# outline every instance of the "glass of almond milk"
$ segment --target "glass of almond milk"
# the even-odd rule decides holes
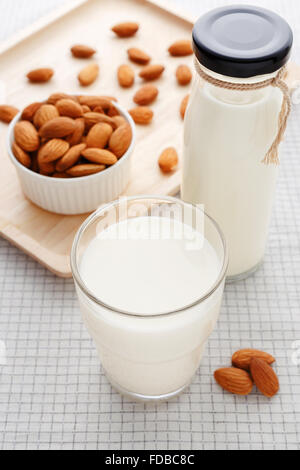
[[[136,401],[156,401],[169,400],[184,391],[190,384],[200,364],[206,343],[216,324],[219,315],[228,263],[226,244],[218,225],[198,207],[170,197],[142,196],[122,199],[101,208],[87,219],[78,232],[74,241],[71,257],[72,270],[84,322],[96,345],[104,371],[115,389]]]

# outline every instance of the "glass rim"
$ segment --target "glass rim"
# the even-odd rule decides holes
[[[177,313],[181,313],[207,300],[219,287],[224,280],[227,272],[229,261],[227,245],[224,235],[218,223],[202,209],[195,205],[170,196],[142,195],[122,198],[122,202],[126,201],[129,202],[145,200],[153,200],[165,202],[181,204],[183,206],[189,206],[202,212],[206,218],[211,222],[219,236],[223,247],[223,259],[219,274],[216,280],[208,291],[198,299],[181,308],[168,312],[149,314],[145,315],[135,313],[117,308],[104,302],[98,298],[90,291],[80,274],[76,257],[79,244],[82,237],[85,232],[94,221],[104,212],[114,207],[121,205],[119,200],[106,204],[90,215],[83,223],[77,232],[73,242],[70,259],[72,274],[75,282],[81,290],[91,301],[108,310],[125,316],[143,318],[150,318],[170,316]]]

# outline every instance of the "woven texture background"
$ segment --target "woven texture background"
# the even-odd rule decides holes
[[[300,369],[292,360],[296,340],[300,349],[300,104],[294,106],[285,143],[281,171],[265,263],[256,275],[246,281],[227,286],[220,320],[217,328],[210,340],[205,358],[190,390],[172,403],[157,405],[132,404],[113,391],[104,376],[92,343],[82,324],[72,280],[60,280],[0,238],[0,340],[5,342],[7,350],[7,365],[0,367],[0,449],[182,449],[187,450],[208,449],[300,449]],[[230,363],[231,354],[240,347],[262,348],[274,354],[277,359],[276,369],[281,380],[281,393],[271,401],[255,392],[247,398],[236,397],[225,393],[215,384],[212,375],[215,369]],[[56,0],[0,0],[1,41],[63,2]],[[295,33],[294,57],[300,64],[300,5],[298,0],[267,0],[258,2],[281,13],[293,26]],[[174,0],[167,3],[183,7],[196,17],[210,8],[228,3],[215,0]]]

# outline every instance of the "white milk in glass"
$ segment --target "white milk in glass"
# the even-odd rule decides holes
[[[85,323],[96,345],[104,369],[109,379],[119,390],[144,397],[162,397],[182,390],[190,383],[200,363],[206,341],[214,328],[219,314],[224,284],[224,280],[207,299],[199,303],[199,299],[207,294],[217,281],[224,262],[223,255],[217,252],[210,242],[192,228],[177,221],[162,217],[137,217],[113,224],[92,238],[82,254],[79,269],[82,280],[94,297],[100,300],[103,305],[94,302],[77,287],[81,309]]]

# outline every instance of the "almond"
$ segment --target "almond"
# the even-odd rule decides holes
[[[83,118],[79,118],[74,121],[74,125],[75,127],[73,132],[66,139],[67,142],[72,146],[76,145],[80,143],[85,131],[85,121]]]
[[[250,394],[253,388],[253,382],[251,378],[249,373],[243,370],[235,368],[224,368],[216,371],[214,375],[216,382],[225,390],[231,393],[239,395],[246,395]]]
[[[60,158],[67,152],[69,148],[69,144],[65,140],[59,139],[52,139],[40,148],[38,155],[38,160],[40,164],[47,163],[58,160]]]
[[[140,77],[146,81],[150,81],[158,79],[161,76],[165,69],[165,67],[161,65],[149,65],[145,67],[144,67],[139,74]]]
[[[66,116],[72,118],[78,118],[82,116],[83,115],[83,111],[81,105],[70,99],[61,99],[63,100],[59,100],[56,104],[56,107],[58,111],[61,116]]]
[[[117,101],[117,99],[113,96],[90,96],[83,95],[78,97],[78,100],[81,105],[85,104],[91,108],[95,108],[96,106],[100,106],[104,109],[109,109],[110,106],[112,101]]]
[[[252,358],[250,365],[250,370],[255,384],[260,392],[267,397],[271,398],[278,393],[279,389],[279,381],[277,376],[275,372],[265,360],[257,358]]]
[[[15,125],[14,132],[16,142],[19,146],[23,150],[27,152],[32,152],[38,149],[40,144],[40,141],[38,133],[33,124],[28,121],[20,121]]]
[[[65,179],[70,177],[67,173],[61,172],[55,172],[57,173],[53,173],[52,176],[54,178]]]
[[[232,363],[235,367],[246,370],[250,371],[250,365],[252,358],[256,358],[264,360],[267,364],[271,365],[275,362],[275,358],[269,354],[265,352],[253,349],[244,349],[236,352],[232,357]]]
[[[71,49],[72,55],[77,58],[91,58],[96,52],[96,50],[88,46],[77,44],[79,45],[74,45]]]
[[[48,104],[52,104],[54,105],[59,101],[63,99],[70,99],[76,102],[78,102],[77,97],[63,93],[54,93],[52,94],[51,94],[47,101]]]
[[[151,58],[149,55],[140,49],[136,48],[131,48],[127,50],[128,54],[128,58],[133,62],[142,65],[146,65],[150,62]]]
[[[91,112],[91,108],[88,108],[90,107],[86,105],[82,105],[82,109],[83,113],[86,113]],[[98,110],[97,112],[99,112]]]
[[[129,112],[133,119],[136,124],[145,125],[146,125],[150,124],[153,118],[154,113],[153,112],[150,108],[144,106],[140,106],[130,110]]]
[[[103,108],[103,110],[107,110],[111,107],[112,101],[116,101],[115,98],[111,97],[99,96],[80,96],[78,99],[80,104],[89,106],[92,109],[99,106]]]
[[[40,83],[47,82],[51,79],[54,74],[54,73],[53,69],[49,68],[39,68],[41,69],[37,69],[33,70],[27,74],[27,77],[31,82],[36,83]]]
[[[124,88],[128,88],[132,86],[134,83],[135,77],[133,69],[128,65],[121,65],[118,70],[118,79],[120,86]]]
[[[87,137],[87,146],[91,148],[98,148],[102,149],[106,147],[113,132],[112,126],[106,123],[98,123],[91,128]]]
[[[40,108],[43,104],[44,103],[36,102],[27,106],[23,111],[22,116],[22,120],[34,121],[33,120],[35,114]]]
[[[192,55],[193,53],[192,45],[190,40],[179,40],[171,45],[168,50],[169,50],[170,55],[177,57],[181,56],[185,56]]]
[[[180,109],[180,113],[183,120],[185,117],[185,115],[189,100],[189,96],[191,95],[186,95],[183,99],[181,103]]]
[[[127,120],[122,116],[116,116],[112,118],[113,121],[116,126],[116,128],[117,128],[125,124],[128,124]]]
[[[159,92],[157,88],[152,85],[148,84],[146,85],[145,85],[137,91],[133,99],[135,103],[139,105],[139,106],[143,106],[151,104],[157,97]]]
[[[60,138],[65,137],[71,134],[75,131],[75,121],[67,117],[57,117],[48,122],[41,127],[39,133],[41,137],[47,139]]]
[[[93,112],[89,112],[91,113],[85,113],[83,117],[84,117],[86,126],[89,129],[100,122],[103,123],[103,122],[108,124],[112,126],[111,127],[115,128],[116,126],[112,118],[104,114]]]
[[[15,157],[22,165],[28,168],[32,167],[31,166],[31,159],[27,152],[26,152],[14,142],[12,146],[12,150]]]
[[[192,78],[192,73],[190,68],[186,65],[180,65],[177,69],[176,74],[177,80],[179,84],[179,85],[184,86],[188,85],[191,82]]]
[[[159,165],[161,169],[164,173],[169,173],[176,169],[178,162],[179,161],[177,152],[175,148],[171,147],[169,147],[164,150],[160,156],[159,161]]]
[[[107,150],[103,149],[93,148],[86,148],[82,153],[83,157],[89,161],[93,163],[95,163],[107,165],[114,165],[118,160],[116,156],[111,152]]]
[[[135,35],[139,28],[139,24],[134,22],[123,22],[125,23],[120,23],[112,27],[112,31],[118,36],[122,38],[130,37],[134,35]]]
[[[35,152],[31,154],[31,165],[30,169],[35,172],[39,172],[39,167],[38,160],[37,156],[38,158],[37,152]]]
[[[119,158],[123,156],[127,151],[130,146],[132,139],[132,131],[130,126],[126,121],[126,123],[117,128],[113,133],[109,141],[109,150]]]
[[[120,115],[120,114],[117,108],[112,104],[111,105],[111,106],[107,112],[107,115],[110,117],[114,117]]]
[[[79,83],[83,86],[88,86],[95,82],[99,74],[99,68],[98,64],[94,63],[89,65],[83,69],[81,71],[78,76]]]
[[[98,173],[102,171],[106,168],[105,165],[93,164],[83,164],[79,165],[76,165],[66,171],[67,174],[73,177],[81,177],[90,175]]]
[[[51,176],[55,171],[55,162],[50,162],[46,163],[44,162],[39,164],[39,173],[42,175],[47,176]]]
[[[7,123],[10,123],[19,112],[19,111],[16,107],[7,105],[0,105],[0,121]]]
[[[68,150],[65,154],[56,164],[56,171],[61,172],[62,172],[74,166],[79,160],[81,156],[82,152],[86,147],[86,144],[82,143],[84,144],[79,144],[72,147]]]
[[[90,109],[85,112],[84,114],[88,113],[89,112],[93,112],[103,114],[105,114],[105,112],[101,106],[95,106],[97,107],[93,108],[93,110]]]
[[[44,124],[53,119],[59,117],[59,113],[57,109],[54,105],[47,104],[43,104],[36,112],[33,119],[34,124],[38,129],[42,127]]]

